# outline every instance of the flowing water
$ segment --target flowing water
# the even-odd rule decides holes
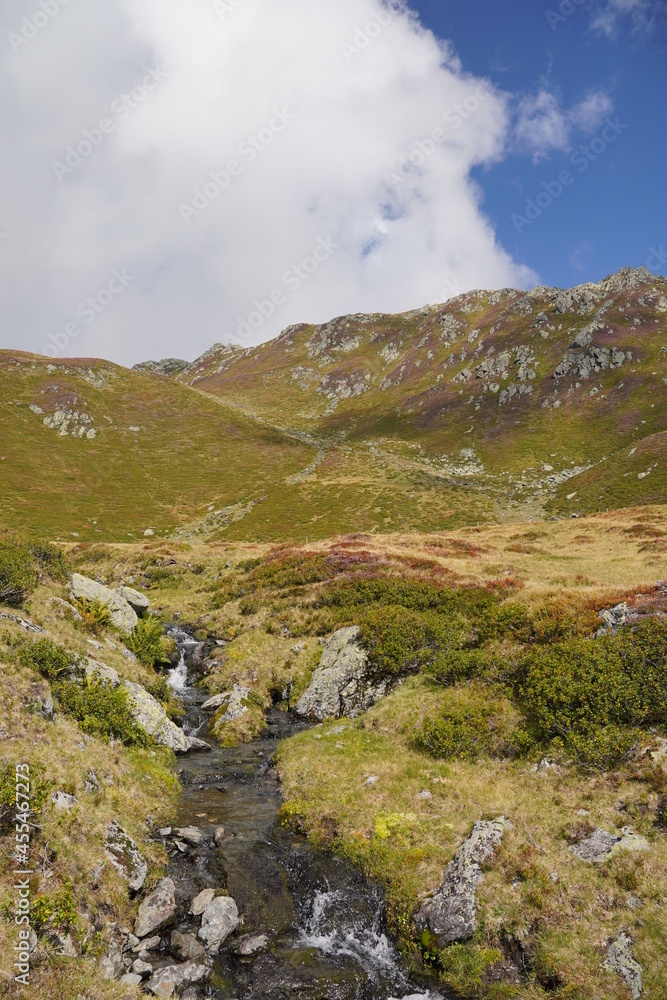
[[[268,715],[268,731],[253,743],[231,749],[215,748],[208,753],[190,754],[179,763],[183,787],[176,826],[198,826],[212,839],[218,827],[226,829],[221,843],[171,857],[170,873],[177,886],[177,897],[187,912],[186,902],[204,888],[225,889],[236,901],[244,924],[226,943],[216,961],[212,978],[206,987],[198,986],[192,996],[211,996],[223,1000],[417,1000],[442,1000],[441,995],[430,992],[427,984],[409,974],[396,948],[383,931],[383,893],[345,861],[329,853],[315,851],[305,839],[275,824],[282,801],[278,778],[271,761],[281,740],[303,729],[305,724],[289,713],[273,710]],[[185,633],[172,630],[182,655],[169,680],[186,705],[186,731],[206,738],[207,721],[199,708],[206,696],[199,689],[188,685],[187,658],[195,642]],[[238,955],[238,937],[251,934],[268,935],[269,946],[250,958]],[[180,928],[196,933],[196,924],[185,923]]]

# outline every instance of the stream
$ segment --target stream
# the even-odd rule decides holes
[[[235,899],[244,924],[227,940],[215,962],[210,982],[187,991],[187,998],[213,997],[219,1000],[395,1000],[443,1000],[442,995],[429,992],[428,984],[409,973],[398,950],[385,934],[383,924],[384,901],[382,891],[347,862],[330,853],[316,851],[305,838],[276,825],[282,801],[279,781],[271,762],[280,742],[308,726],[289,712],[270,710],[267,731],[257,741],[231,749],[218,748],[207,733],[209,721],[200,707],[208,696],[189,682],[187,662],[196,640],[176,627],[170,631],[181,652],[181,661],[170,673],[168,681],[183,702],[186,712],[184,730],[212,742],[213,750],[179,758],[179,775],[183,787],[175,827],[200,827],[209,843],[194,851],[170,852],[169,876],[174,880],[181,912],[187,912],[187,903],[204,888],[223,889]],[[267,935],[268,946],[247,957],[238,952],[246,935]],[[184,921],[178,929],[196,934],[197,921]],[[224,826],[219,845],[214,844],[215,831]]]

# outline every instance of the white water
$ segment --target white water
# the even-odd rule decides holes
[[[379,970],[403,978],[397,963],[396,951],[387,937],[380,929],[379,916],[370,930],[367,925],[356,929],[354,919],[341,925],[341,909],[345,908],[346,894],[340,891],[318,891],[313,899],[311,912],[299,937],[299,945],[314,948],[327,955],[349,957],[355,960],[372,979]],[[388,998],[386,1000],[442,1000],[439,996],[429,992]]]
[[[178,663],[168,674],[167,682],[172,689],[176,692],[182,692],[186,690],[188,686],[188,672],[186,658],[192,648],[197,645],[197,640],[182,630],[176,627],[173,627],[167,630],[168,636],[176,641],[180,650],[180,658]]]

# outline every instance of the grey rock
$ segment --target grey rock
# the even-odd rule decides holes
[[[147,978],[153,974],[153,966],[147,962],[137,958],[132,965],[132,972],[142,978]]]
[[[156,740],[159,744],[167,747],[177,753],[184,753],[192,749],[193,743],[192,738],[186,735],[183,730],[169,719],[163,706],[140,685],[126,680],[124,685],[128,692],[128,703],[137,724]]]
[[[167,358],[159,361],[149,361],[133,366],[133,370],[148,374],[162,375],[167,376],[176,374],[190,366],[190,362],[179,359],[171,358]]]
[[[77,958],[78,954],[75,947],[70,934],[64,935],[65,936],[56,934],[51,938],[56,954],[64,957]],[[113,960],[113,956],[109,956]]]
[[[186,987],[203,981],[209,978],[211,970],[208,965],[190,961],[182,964],[167,966],[157,971],[146,987],[159,996],[171,996],[174,991],[178,992]],[[172,986],[172,994],[159,992],[159,987],[168,988]]]
[[[51,799],[54,806],[57,811],[68,811],[72,809],[78,804],[78,800],[73,796],[61,791],[54,794]]]
[[[603,862],[613,855],[625,850],[635,852],[648,851],[651,847],[645,839],[633,833],[628,827],[621,830],[622,836],[616,836],[601,828],[596,828],[591,835],[578,843],[570,846],[570,851],[580,860],[593,863]]]
[[[83,662],[83,669],[86,677],[90,680],[109,684],[113,687],[119,686],[120,682],[120,678],[117,672],[112,668],[100,662],[87,657]]]
[[[193,899],[190,911],[193,916],[201,916],[215,897],[215,889],[206,889],[201,892]]]
[[[22,628],[23,631],[34,633],[41,633],[44,631],[42,627],[36,625],[28,620],[13,614],[5,612],[0,612],[0,620],[8,620]]]
[[[147,953],[159,949],[161,943],[161,939],[159,935],[156,935],[152,937],[139,942],[135,945],[132,946],[132,952]]]
[[[99,970],[104,980],[112,980],[116,978],[116,973],[113,964],[107,956],[103,956],[99,961]]]
[[[141,943],[137,937],[134,934],[130,933],[129,934],[123,948],[123,951],[128,951],[133,950],[137,946],[143,947]]]
[[[172,827],[166,827],[159,830],[158,833],[160,837],[165,838],[171,836],[172,832]]]
[[[197,936],[203,941],[209,955],[217,955],[222,945],[239,924],[238,911],[235,901],[230,897],[218,897],[207,906],[202,917],[202,925]]]
[[[105,836],[105,849],[113,865],[127,881],[131,890],[137,893],[143,886],[147,877],[148,867],[147,862],[134,841],[123,829],[118,822],[114,821],[109,827]]]
[[[99,602],[110,610],[113,623],[122,633],[129,635],[137,625],[138,617],[127,601],[117,593],[107,587],[79,574],[73,574],[70,584],[70,591],[75,598],[94,600]]]
[[[127,973],[121,977],[119,981],[120,985],[125,986],[139,986],[142,981],[142,976],[131,973]]]
[[[445,870],[442,884],[435,895],[425,901],[415,915],[414,924],[419,935],[427,929],[436,939],[439,947],[469,939],[477,929],[476,910],[476,890],[483,878],[481,865],[490,861],[510,824],[503,816],[496,820],[475,823],[472,834],[464,843]]]
[[[150,993],[159,998],[169,998],[174,996],[175,992],[175,985],[171,982],[163,981],[157,977],[148,981],[144,987],[145,991]]]
[[[118,589],[118,594],[126,601],[139,617],[145,614],[150,607],[150,601],[148,597],[140,592],[130,587],[124,586]]]
[[[55,605],[59,608],[72,620],[76,622],[82,622],[83,618],[77,609],[70,603],[60,598],[54,597],[48,602]]]
[[[220,846],[223,842],[225,838],[225,828],[222,826],[220,826],[215,829],[214,839],[216,846]]]
[[[176,912],[175,887],[174,882],[169,878],[165,878],[158,885],[155,891],[148,896],[140,905],[134,928],[135,935],[141,939],[147,937],[154,931],[168,923],[174,916]]]
[[[174,931],[171,936],[170,941],[170,948],[172,952],[177,958],[183,962],[190,960],[198,960],[205,959],[206,955],[206,951],[202,944],[191,934],[184,934],[178,931]]]
[[[615,632],[629,621],[635,620],[638,616],[628,605],[627,603],[623,602],[610,609],[606,609],[599,612],[598,617],[604,622],[604,626],[598,631],[597,636],[601,636],[611,632]]]
[[[642,976],[642,968],[633,958],[631,952],[632,943],[630,939],[625,933],[621,933],[614,943],[610,946],[605,963],[605,968],[622,976],[632,994],[633,1000],[640,1000],[643,991]]]
[[[327,718],[355,717],[371,707],[390,691],[391,683],[388,679],[377,682],[368,676],[368,654],[358,645],[359,627],[352,626],[338,630],[326,643],[319,666],[308,689],[300,699],[295,710],[300,716],[321,721]]]
[[[234,952],[243,957],[251,957],[269,948],[269,937],[265,934],[258,934],[254,935],[250,934],[239,938],[234,947]]]
[[[174,834],[187,843],[196,847],[202,846],[206,842],[206,838],[202,830],[197,827],[189,827],[185,828],[178,828],[174,830]]]
[[[232,690],[209,700],[203,707],[211,708],[210,701],[216,702],[214,708],[219,709],[225,709],[224,713],[217,719],[215,724],[216,728],[240,718],[248,712],[253,694],[252,690],[244,686],[236,684]]]

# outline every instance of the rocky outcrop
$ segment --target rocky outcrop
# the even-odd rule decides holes
[[[253,692],[249,688],[236,684],[231,691],[224,692],[211,698],[201,707],[205,710],[219,710],[220,714],[216,720],[216,727],[239,719],[249,711],[252,704]]]
[[[445,870],[442,885],[435,894],[424,902],[414,917],[415,929],[420,936],[426,934],[437,943],[438,947],[469,939],[477,929],[476,910],[476,890],[483,878],[481,865],[491,861],[510,824],[503,816],[496,820],[475,823],[471,836],[462,846]]]
[[[140,685],[126,680],[124,685],[128,693],[128,702],[134,718],[138,725],[159,744],[172,750],[176,753],[185,753],[191,750],[208,750],[209,746],[205,742],[189,736],[179,727],[169,719],[163,706]]]
[[[625,827],[621,832],[622,836],[616,836],[601,828],[596,828],[590,836],[570,846],[570,851],[582,861],[597,863],[605,861],[613,855],[622,851],[640,852],[650,850],[650,845],[646,839],[633,833],[631,829]]]
[[[150,607],[150,601],[148,597],[140,592],[132,588],[125,586],[118,588],[118,594],[126,601],[139,617],[143,616],[147,612]]]
[[[141,904],[135,921],[134,932],[139,939],[145,938],[172,920],[176,913],[175,884],[170,878],[164,878],[157,887]]]
[[[209,955],[217,955],[222,945],[239,924],[238,910],[235,901],[230,897],[221,896],[214,899],[206,908],[202,917],[202,925],[198,933],[199,938],[203,941]]]
[[[642,976],[642,968],[632,956],[631,950],[632,944],[630,938],[622,932],[609,948],[605,963],[605,968],[622,976],[632,994],[633,1000],[640,1000],[643,991]]]
[[[137,624],[138,618],[136,613],[124,597],[107,587],[79,574],[73,574],[70,584],[70,590],[74,598],[99,602],[109,609],[113,623],[123,634],[128,635],[133,631]]]
[[[171,358],[167,358],[159,361],[149,361],[133,366],[133,370],[148,374],[163,375],[167,376],[174,375],[189,367],[189,362],[179,359]]]
[[[147,876],[148,868],[147,862],[134,841],[115,820],[109,827],[105,836],[105,849],[112,864],[128,882],[130,889],[137,892],[143,887]]]
[[[321,721],[327,718],[355,717],[371,707],[389,692],[392,683],[390,679],[377,680],[369,675],[367,654],[358,643],[359,628],[353,626],[338,630],[326,644],[319,666],[308,689],[296,705],[296,713],[304,717]]]

